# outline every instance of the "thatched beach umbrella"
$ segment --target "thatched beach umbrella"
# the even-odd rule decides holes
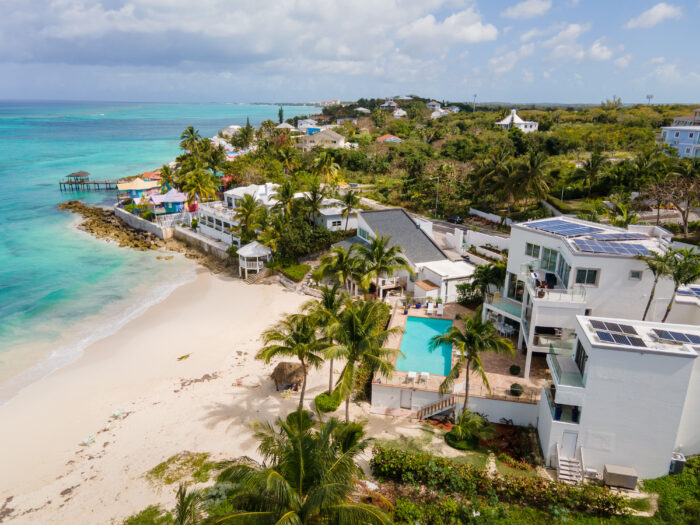
[[[85,178],[89,176],[89,172],[83,171],[77,171],[67,175],[67,177],[72,178]]]
[[[292,387],[296,390],[302,382],[304,377],[302,365],[300,363],[292,362],[280,362],[275,368],[271,375],[271,377],[275,383],[276,390],[279,390],[280,386],[284,389]]]

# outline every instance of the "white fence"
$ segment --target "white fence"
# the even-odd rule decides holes
[[[483,218],[489,221],[497,224],[501,224],[502,222],[506,225],[510,226],[512,224],[512,220],[507,218],[503,222],[503,218],[497,215],[485,212],[472,208],[469,209],[469,214]]]
[[[130,213],[122,208],[115,206],[114,208],[115,216],[131,227],[135,229],[148,232],[153,234],[164,240],[171,238],[173,233],[171,228],[163,227]]]

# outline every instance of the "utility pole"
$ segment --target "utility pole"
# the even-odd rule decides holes
[[[475,114],[475,109],[477,94],[473,94],[473,111]]]
[[[648,105],[651,105],[651,101],[654,97],[654,95],[652,94],[647,94],[646,97],[648,101]]]

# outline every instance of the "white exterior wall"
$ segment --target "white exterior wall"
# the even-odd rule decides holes
[[[510,238],[486,234],[481,232],[466,230],[463,243],[477,247],[485,246],[487,244],[495,247],[501,250],[505,250],[510,248]]]
[[[225,243],[229,245],[235,244],[240,246],[240,241],[232,237],[231,233],[224,232],[211,227],[200,222],[198,225],[198,230],[203,234],[211,238]]]
[[[700,358],[696,358],[693,367],[692,375],[686,397],[679,429],[676,442],[679,451],[686,455],[691,455],[700,454]]]
[[[515,425],[524,426],[532,425],[536,427],[538,419],[538,405],[536,404],[501,400],[482,397],[470,397],[468,404],[469,410],[485,415],[490,422],[496,423],[500,423],[502,418],[512,420]]]
[[[555,421],[552,416],[546,392],[542,392],[541,399],[537,406],[538,414],[537,427],[543,456],[547,464],[551,466],[556,466],[555,460],[556,444],[562,442],[562,436],[565,431],[574,432],[579,432],[579,425],[577,424],[560,421]]]
[[[677,149],[681,158],[689,158],[700,157],[700,126],[691,126],[695,129],[688,129],[690,126],[681,126],[679,127],[672,126],[663,128],[661,140],[665,143],[670,145]]]
[[[357,214],[352,214],[348,217],[344,217],[342,215],[319,215],[316,220],[316,224],[324,226],[327,229],[331,231],[337,231],[346,230],[346,220],[347,222],[347,230],[357,229]],[[340,221],[340,225],[333,225],[333,223],[339,221]]]

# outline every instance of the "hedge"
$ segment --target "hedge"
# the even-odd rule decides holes
[[[547,510],[554,506],[561,506],[570,510],[604,516],[624,513],[626,508],[626,499],[622,496],[612,493],[609,489],[592,485],[572,486],[557,482],[550,482],[540,478],[521,477],[508,475],[490,478],[485,471],[426,453],[416,453],[375,445],[370,465],[373,475],[381,481],[392,481],[404,484],[420,484],[430,489],[468,495],[487,495],[494,493],[501,502],[523,505],[543,510]]]
[[[553,206],[561,212],[565,214],[575,214],[578,210],[575,208],[555,197],[549,195],[546,197],[546,201]]]
[[[318,410],[323,413],[328,412],[332,412],[338,409],[341,401],[337,396],[330,396],[327,391],[320,394],[315,397],[315,405]]]

